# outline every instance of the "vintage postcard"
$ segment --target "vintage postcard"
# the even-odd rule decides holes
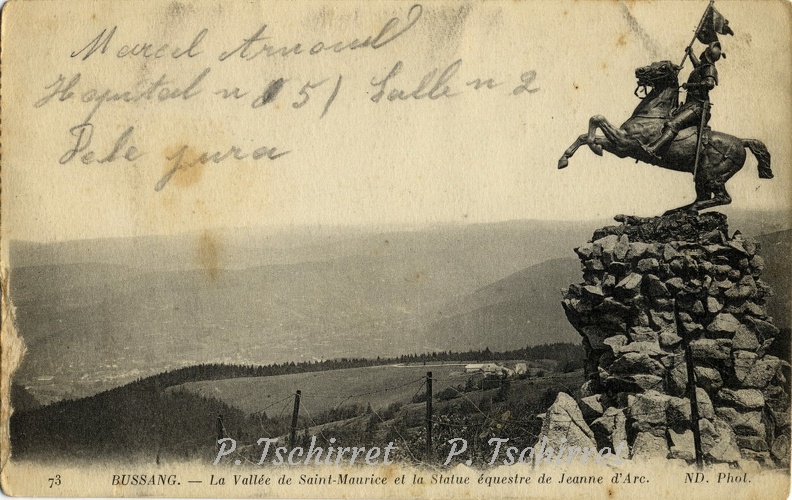
[[[33,497],[428,498],[787,498],[790,490],[790,362],[792,202],[792,4],[786,1],[405,1],[11,0],[3,6],[0,59],[2,342],[0,483],[6,495]]]

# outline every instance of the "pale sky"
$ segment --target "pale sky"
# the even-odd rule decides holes
[[[42,241],[189,232],[224,226],[353,225],[499,221],[515,219],[594,219],[621,213],[652,215],[693,200],[692,176],[606,155],[603,159],[582,147],[563,172],[556,169],[558,157],[587,127],[589,117],[599,113],[620,125],[636,106],[634,68],[664,59],[678,63],[708,2],[539,1],[478,3],[424,3],[421,17],[407,32],[382,48],[309,55],[218,61],[218,54],[234,48],[266,23],[267,42],[276,47],[352,41],[376,35],[391,16],[405,22],[411,3],[338,2],[325,9],[319,2],[299,6],[288,2],[258,5],[210,2],[54,2],[10,3],[4,15],[2,213],[3,238]],[[720,85],[712,93],[712,129],[764,141],[773,156],[774,180],[759,180],[753,156],[728,184],[736,209],[789,209],[792,180],[792,93],[790,87],[790,3],[780,1],[716,2],[736,34],[720,37],[727,57],[719,62]],[[119,91],[147,88],[164,74],[171,87],[187,85],[209,67],[192,100],[104,102],[90,120],[95,127],[91,147],[98,157],[107,155],[123,132],[132,126],[129,143],[145,154],[134,160],[84,165],[76,158],[62,166],[58,161],[77,139],[68,130],[81,123],[95,103],[86,103],[107,88]],[[236,146],[249,154],[260,145],[291,152],[275,160],[233,160],[177,171],[160,192],[153,189],[171,166],[168,159],[184,145],[209,154]],[[401,60],[402,69],[387,86],[411,92],[431,69],[438,68],[431,84],[456,60],[462,60],[448,79],[453,98],[370,102],[379,81]],[[120,48],[144,41],[185,49],[203,28],[208,28],[191,59],[116,57]],[[34,107],[61,74],[68,80],[81,73],[72,98]],[[98,51],[84,61],[68,56],[111,27],[118,26],[105,54]],[[279,77],[286,81],[274,101],[253,110],[252,99]],[[534,70],[536,92],[511,95],[522,74]],[[324,81],[304,107],[294,109],[304,83]],[[247,98],[223,100],[213,92],[234,85],[251,92]],[[474,90],[465,83],[479,77],[504,83],[493,89]],[[323,118],[318,118],[337,84],[336,96]],[[691,66],[687,63],[680,80],[686,79]]]

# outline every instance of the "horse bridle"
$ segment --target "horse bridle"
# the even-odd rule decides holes
[[[642,100],[646,98],[650,92],[647,88],[653,88],[654,86],[653,82],[643,83],[639,80],[637,85],[634,91],[635,96]],[[643,96],[639,95],[639,90],[642,90]],[[679,85],[679,89],[683,88],[682,85]]]
[[[645,99],[648,95],[650,93],[647,89],[647,87],[651,87],[651,85],[643,84],[639,83],[636,87],[633,94],[641,100]],[[643,95],[643,96],[639,95],[639,89],[642,89]]]

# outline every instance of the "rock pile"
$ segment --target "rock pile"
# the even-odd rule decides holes
[[[729,237],[725,214],[709,212],[700,215],[678,214],[656,218],[616,217],[621,224],[596,230],[591,241],[575,250],[582,263],[583,283],[568,288],[562,303],[569,320],[582,337],[586,356],[586,378],[578,404],[598,446],[614,447],[626,439],[632,457],[661,457],[694,460],[694,449],[687,375],[693,373],[704,459],[713,462],[755,461],[764,465],[789,464],[790,398],[785,390],[790,364],[766,353],[779,331],[766,314],[765,301],[773,292],[759,277],[765,265],[756,242],[737,233]],[[692,352],[693,367],[686,363],[686,348]]]

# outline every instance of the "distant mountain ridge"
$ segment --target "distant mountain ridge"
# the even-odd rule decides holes
[[[792,230],[785,230],[763,235],[757,238],[761,245],[761,254],[765,260],[765,268],[762,275],[762,279],[772,286],[775,295],[769,299],[767,304],[768,314],[774,318],[775,324],[781,328],[790,328],[792,321]]]
[[[17,378],[40,402],[91,394],[152,373],[203,362],[259,364],[350,356],[395,356],[408,353],[489,348],[503,350],[550,342],[577,341],[579,336],[566,321],[560,305],[561,289],[580,281],[580,267],[571,249],[588,240],[597,224],[536,221],[514,221],[505,223],[434,227],[418,231],[381,233],[334,229],[317,234],[305,232],[283,237],[268,233],[253,235],[227,230],[212,236],[216,259],[201,260],[199,248],[206,243],[204,234],[49,244],[11,243],[11,293],[28,351]],[[760,238],[767,263],[766,279],[777,291],[770,310],[779,325],[789,324],[789,244],[792,231],[787,229]]]
[[[566,320],[560,305],[562,289],[580,280],[579,262],[575,257],[549,260],[522,270],[474,292],[451,304],[429,328],[431,338],[463,343],[498,349],[521,343],[536,344],[555,342],[579,342],[579,336]]]
[[[217,255],[217,268],[240,269],[271,264],[286,264],[343,257],[355,252],[372,253],[382,252],[385,239],[401,245],[441,249],[451,241],[472,241],[482,248],[495,247],[506,234],[547,233],[547,254],[537,256],[534,263],[563,256],[552,250],[558,250],[552,235],[559,235],[565,244],[584,242],[596,227],[615,223],[611,218],[580,221],[524,220],[471,224],[440,224],[415,228],[382,227],[319,227],[301,226],[285,228],[214,228],[198,233],[79,240],[45,243],[18,240],[10,242],[10,264],[12,268],[26,266],[83,263],[99,263],[137,267],[155,270],[179,270],[201,268],[205,264],[200,257],[202,245],[213,244]],[[792,229],[792,213],[776,211],[742,211],[720,206],[728,216],[730,233],[736,230],[752,236]]]

